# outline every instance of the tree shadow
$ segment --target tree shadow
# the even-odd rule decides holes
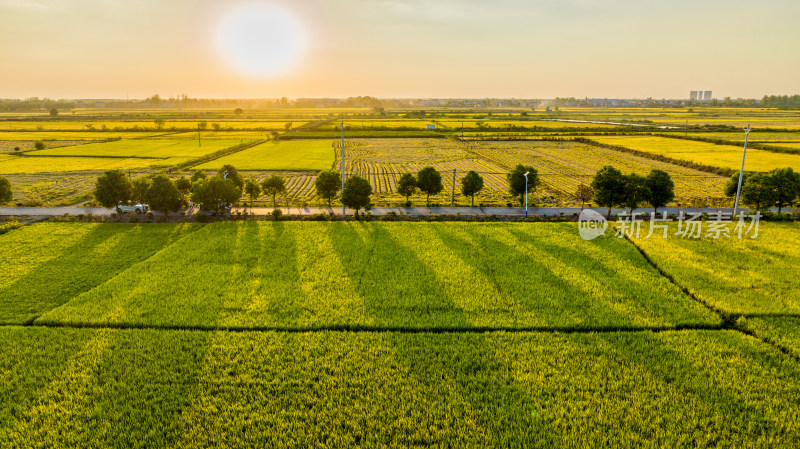
[[[57,256],[38,266],[11,284],[0,290],[1,305],[0,320],[5,323],[30,323],[42,314],[49,311],[94,288],[136,264],[146,259],[193,230],[192,226],[184,226],[97,224],[72,246],[61,251]]]

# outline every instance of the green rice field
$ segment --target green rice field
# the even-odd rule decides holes
[[[261,144],[222,158],[194,167],[198,169],[216,169],[226,164],[230,164],[242,170],[313,171],[320,171],[332,168],[334,157],[333,148],[329,140],[299,140],[295,141],[274,141]]]
[[[635,239],[635,243],[612,237],[583,241],[572,223],[333,223],[251,221],[205,224],[122,224],[38,223],[0,234],[0,366],[0,439],[7,447],[207,447],[211,446],[326,447],[543,447],[602,444],[617,447],[712,446],[791,447],[800,436],[800,361],[788,351],[797,350],[796,318],[784,317],[795,307],[791,283],[785,291],[768,281],[762,293],[736,300],[734,291],[793,270],[798,226],[762,223],[758,239],[736,240]],[[749,311],[730,329],[713,309]],[[720,283],[732,276],[743,280],[728,291]],[[710,282],[694,280],[695,269]]]

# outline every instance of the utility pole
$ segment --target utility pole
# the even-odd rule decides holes
[[[735,218],[737,214],[740,195],[742,187],[743,181],[743,175],[746,153],[747,146],[750,129],[751,130],[749,122],[745,130],[745,138],[744,147],[741,166],[739,174],[739,177],[733,214],[733,218]]]
[[[200,124],[198,124],[198,146],[201,147],[201,133]]]
[[[343,118],[340,125],[341,131],[341,146],[340,150],[341,160],[341,173],[342,177],[341,184],[342,197],[343,197],[345,184],[345,154],[344,141],[343,122]],[[346,213],[345,206],[342,201],[342,217],[344,218]]]
[[[456,178],[456,169],[453,169],[452,189],[451,194],[451,207],[454,207],[454,197]]]

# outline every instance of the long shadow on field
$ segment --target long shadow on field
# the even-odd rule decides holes
[[[608,257],[629,258],[624,260],[627,268],[649,274],[650,278],[640,279],[630,273],[622,273],[615,267],[593,254],[555,243],[546,239],[539,239],[514,227],[507,227],[508,232],[520,243],[552,255],[562,261],[568,261],[578,274],[593,273],[603,276],[590,281],[606,286],[614,286],[613,309],[609,312],[599,312],[593,316],[598,320],[614,316],[633,327],[646,326],[667,326],[686,327],[702,326],[717,327],[721,320],[717,315],[685,294],[651,267],[635,248],[630,247],[627,254],[623,252],[615,253],[603,248]],[[661,283],[660,288],[650,288],[641,281]],[[607,304],[608,309],[613,304]],[[595,302],[601,299],[595,298]]]
[[[618,317],[615,311],[591,296],[569,281],[553,272],[551,267],[526,255],[519,249],[477,231],[472,234],[479,244],[475,245],[441,226],[433,226],[434,230],[443,243],[463,261],[483,274],[500,292],[513,298],[518,303],[524,306],[526,313],[533,314],[532,318],[545,321],[547,325],[563,329],[569,327],[598,327],[604,325],[622,326],[625,321],[600,322],[592,317]],[[573,268],[562,260],[566,268]],[[531,323],[518,323],[524,327]]]
[[[230,325],[270,326],[269,325],[294,327],[304,311],[303,306],[305,295],[299,283],[300,274],[298,269],[297,242],[293,226],[288,226],[283,222],[277,221],[268,224],[264,223],[256,225],[254,229],[257,233],[253,237],[249,237],[252,232],[248,231],[247,242],[253,242],[253,254],[258,258],[252,263],[253,271],[247,278],[239,279],[238,283],[246,293],[242,299],[246,301],[237,312],[238,316],[232,316]],[[269,229],[269,233],[259,232]]]
[[[30,322],[40,315],[97,286],[133,265],[146,259],[184,235],[193,228],[183,226],[99,224],[76,243],[54,258],[37,267],[13,283],[0,290],[0,322],[5,324]]]
[[[534,400],[519,388],[505,363],[496,357],[496,349],[487,343],[487,335],[438,334],[435,339],[416,338],[410,335],[387,332],[382,335],[409,368],[415,383],[423,389],[418,406],[424,410],[448,410],[444,415],[421,414],[412,424],[419,432],[411,442],[403,439],[410,434],[400,432],[393,444],[425,446],[441,444],[445,441],[460,441],[479,440],[475,447],[495,445],[502,441],[505,446],[531,446],[553,437],[546,429],[547,425],[538,421],[533,412],[536,408]],[[375,321],[392,327],[397,323],[430,325],[429,320],[434,319],[449,326],[470,327],[469,320],[450,298],[436,285],[436,277],[413,252],[399,244],[383,225],[346,223],[328,228],[342,263]],[[464,354],[463,342],[469,342],[469,352]],[[428,308],[424,301],[436,301]],[[377,283],[388,284],[385,288],[379,288]]]
[[[424,328],[437,327],[452,327],[459,328],[470,326],[462,311],[447,295],[439,284],[435,273],[425,267],[414,252],[398,244],[390,234],[380,225],[356,223],[329,226],[330,237],[339,258],[353,285],[361,293],[367,309],[377,325],[393,328],[406,327]]]

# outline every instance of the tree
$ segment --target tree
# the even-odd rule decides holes
[[[251,201],[251,209],[253,208],[252,204],[255,199],[260,195],[261,189],[259,185],[256,181],[248,178],[245,182],[245,192]]]
[[[415,193],[417,188],[417,182],[415,178],[412,174],[406,173],[400,177],[397,185],[397,189],[398,193],[406,197],[406,201],[407,205],[410,202],[409,197]]]
[[[9,202],[13,200],[13,193],[10,181],[6,178],[0,176],[0,204],[4,204]]]
[[[511,172],[507,174],[507,179],[509,183],[509,190],[512,196],[519,197],[521,203],[526,192],[526,180],[524,174],[528,172],[527,187],[527,192],[534,192],[539,183],[538,171],[531,166],[525,166],[519,163]]]
[[[351,176],[346,180],[343,193],[342,194],[342,202],[345,206],[355,210],[355,215],[358,216],[359,210],[362,209],[367,209],[370,205],[370,196],[372,192],[372,188],[367,180],[358,176]]]
[[[331,205],[331,201],[337,194],[341,188],[341,174],[335,171],[327,170],[319,173],[315,181],[315,188],[318,196],[327,200],[329,208]]]
[[[474,197],[479,191],[483,189],[484,185],[484,181],[482,177],[475,171],[471,170],[461,179],[461,191],[464,196],[471,196],[471,206],[475,207],[474,206]]]
[[[175,185],[182,194],[187,195],[191,192],[192,188],[192,181],[184,176],[182,176],[175,181]]]
[[[800,196],[800,173],[795,173],[791,167],[772,170],[769,175],[775,190],[775,202],[778,208],[778,213],[781,213],[783,207],[792,205],[797,197]]]
[[[777,194],[774,183],[769,175],[764,173],[757,173],[748,177],[742,187],[741,200],[752,209],[757,211],[776,203],[777,199]]]
[[[243,114],[243,112],[242,108],[237,108],[234,110],[234,114],[238,116]]]
[[[611,208],[623,204],[626,198],[625,190],[626,186],[625,176],[618,170],[611,166],[605,166],[596,173],[590,185],[594,190],[594,200],[599,206],[608,208],[607,216],[610,217]]]
[[[208,122],[206,121],[200,121],[198,124],[198,128],[199,130],[203,130],[207,129],[208,125]]]
[[[132,192],[132,187],[127,175],[123,172],[118,170],[107,171],[97,179],[94,194],[95,199],[105,208],[116,208],[120,203],[124,203],[130,200]]]
[[[173,182],[165,175],[157,175],[152,181],[145,193],[145,200],[151,209],[163,212],[166,216],[173,212],[180,210],[183,204],[183,196]]]
[[[237,169],[233,166],[229,164],[225,164],[217,173],[217,177],[232,180],[235,185],[242,191],[244,187],[244,181],[243,177],[239,174]]]
[[[739,172],[733,174],[730,179],[726,183],[724,189],[724,193],[726,196],[733,197],[736,195],[738,187],[739,177]],[[743,181],[742,179],[743,185],[749,175],[746,171],[743,176]]]
[[[665,206],[674,199],[674,183],[671,179],[670,175],[666,172],[658,169],[652,169],[645,179],[645,186],[648,191],[648,196],[646,200],[654,209],[657,213],[657,209]]]
[[[272,175],[272,176],[262,181],[261,186],[263,193],[267,195],[272,196],[273,202],[273,207],[277,207],[276,198],[277,194],[282,194],[286,192],[286,189],[284,181],[281,177],[276,175]]]
[[[159,117],[159,118],[154,119],[154,122],[158,130],[160,130],[163,128],[165,121],[164,119]]]
[[[442,178],[440,173],[434,168],[429,166],[421,169],[417,176],[417,186],[421,191],[427,195],[426,204],[429,208],[430,204],[430,196],[440,193],[443,189]]]
[[[197,180],[193,185],[191,199],[197,204],[202,204],[203,208],[212,211],[217,212],[227,205],[236,203],[241,197],[242,191],[230,179],[224,180],[219,177]]]
[[[193,183],[199,180],[208,178],[207,177],[207,175],[205,171],[201,170],[196,170],[193,174],[190,180]]]
[[[37,150],[44,150],[46,147],[45,143],[41,141],[36,141],[34,144],[34,148]]]
[[[149,188],[149,181],[144,178],[139,178],[134,180],[132,184],[131,199],[134,203],[141,204],[146,204],[146,193]]]
[[[591,201],[594,195],[594,190],[589,186],[583,183],[581,183],[576,190],[575,195],[575,199],[581,201],[581,210],[583,210],[585,203]]]
[[[292,126],[292,122],[286,122],[284,126],[286,131],[288,131],[290,130]]]
[[[214,123],[213,122],[212,127],[214,130],[215,131],[220,131],[222,127],[219,123]]]
[[[647,201],[651,194],[647,186],[647,179],[643,176],[632,173],[624,177],[624,202],[621,204],[629,208],[632,215],[634,209],[638,207],[640,203]]]
[[[55,108],[51,108],[49,112],[50,116],[55,117],[59,114],[59,111]]]

